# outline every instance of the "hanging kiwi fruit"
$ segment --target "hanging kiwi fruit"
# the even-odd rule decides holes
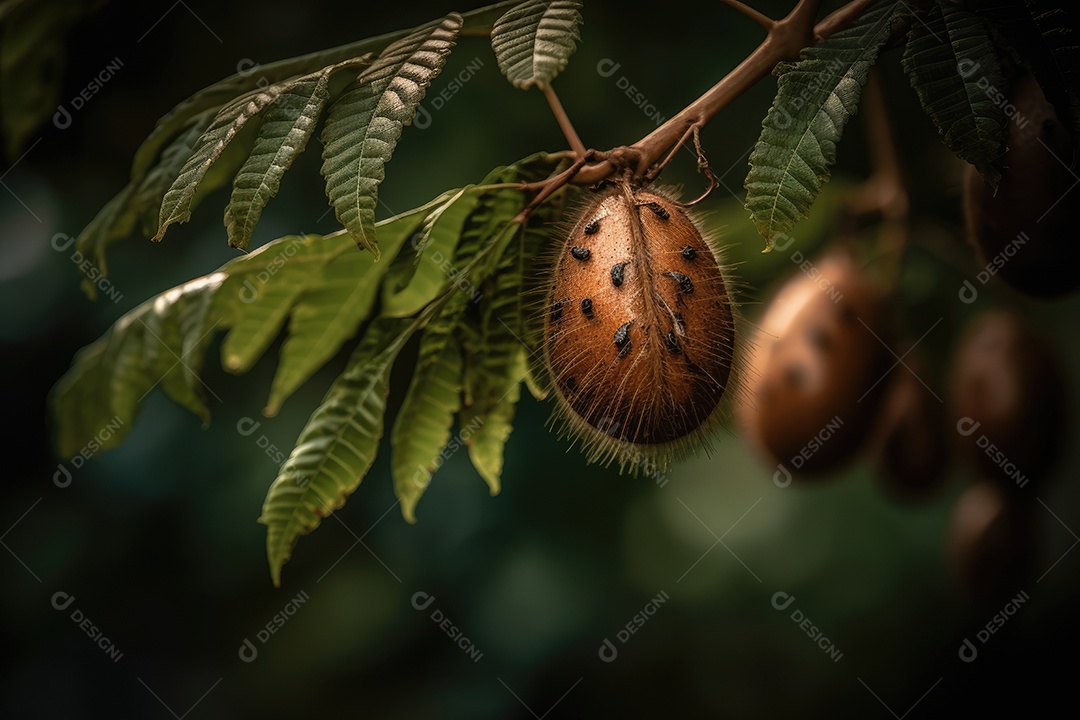
[[[932,389],[922,384],[930,378],[926,363],[919,358],[908,357],[904,363],[909,367],[898,367],[891,375],[886,397],[882,403],[874,454],[877,473],[886,491],[891,497],[905,501],[924,500],[943,484],[949,461],[949,449],[944,406]]]
[[[706,443],[722,402],[735,380],[733,372],[737,351],[736,308],[730,294],[730,282],[718,251],[671,192],[627,179],[610,185],[588,201],[558,252],[545,301],[544,351],[565,431],[582,439],[591,460],[613,461],[634,471],[646,463],[663,467],[682,450]]]
[[[1037,484],[1049,477],[1064,447],[1068,394],[1063,374],[1050,347],[1021,314],[1010,310],[995,310],[980,315],[972,321],[960,340],[953,363],[951,382],[950,415],[957,424],[957,444],[960,454],[980,472],[1015,488],[1025,488],[1030,480]]]
[[[738,413],[743,433],[769,460],[783,465],[795,476],[816,475],[838,468],[864,444],[883,395],[882,376],[888,371],[890,355],[885,343],[891,335],[889,313],[885,294],[866,274],[847,250],[834,250],[819,260],[809,263],[780,289],[761,318],[748,369],[747,391]]]

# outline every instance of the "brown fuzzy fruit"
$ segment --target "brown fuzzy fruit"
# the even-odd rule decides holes
[[[1003,160],[1005,166],[996,196],[973,165],[967,167],[964,182],[964,206],[968,240],[977,251],[981,268],[979,279],[984,283],[995,274],[1015,288],[1029,295],[1048,297],[1066,293],[1080,285],[1080,274],[1075,271],[1080,254],[1071,214],[1078,196],[1066,197],[1077,181],[1068,166],[1075,166],[1073,141],[1033,76],[1026,72],[1012,86],[1008,97],[1018,112],[1009,121],[1006,153]]]
[[[1050,348],[1018,312],[992,311],[977,317],[963,334],[953,362],[950,405],[950,417],[956,424],[958,446],[963,456],[982,473],[1003,481],[1010,486],[1024,488],[1030,480],[1040,481],[1050,474],[1062,450],[1067,413],[1065,380]]]
[[[838,251],[814,263],[802,263],[803,272],[788,281],[776,295],[761,321],[748,376],[748,394],[739,409],[741,425],[752,442],[789,472],[819,473],[834,468],[849,458],[865,441],[886,383],[882,382],[892,360],[887,347],[889,321],[884,296],[865,276],[849,255]]]
[[[1009,505],[1011,499],[996,482],[981,480],[972,484],[958,499],[952,513],[946,539],[947,561],[961,590],[970,600],[990,605],[997,603],[1000,598],[1013,595],[1022,589],[1034,555],[1034,526],[1029,507]]]
[[[614,459],[635,468],[647,459],[665,461],[672,450],[701,437],[729,385],[736,341],[733,308],[718,257],[681,205],[662,192],[621,184],[601,194],[585,209],[558,256],[546,302],[545,355],[560,401],[560,408],[572,432],[582,434],[591,447],[591,459]]]
[[[881,412],[879,429],[880,437],[876,457],[879,474],[890,494],[904,500],[921,499],[939,487],[944,479],[949,457],[949,445],[943,403],[922,383],[930,380],[923,364],[909,358],[904,361],[911,369],[899,367],[894,371]]]

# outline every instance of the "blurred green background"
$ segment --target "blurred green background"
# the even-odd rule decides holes
[[[659,483],[592,466],[544,427],[552,406],[524,396],[509,445],[501,495],[491,498],[463,452],[451,456],[420,504],[416,526],[406,524],[394,506],[386,450],[345,508],[299,544],[278,591],[271,587],[264,558],[264,527],[254,523],[281,452],[286,453],[345,359],[342,353],[272,419],[261,418],[277,351],[242,378],[223,373],[212,349],[203,378],[219,397],[209,429],[156,393],[149,396],[133,433],[121,448],[97,455],[58,488],[45,397],[78,349],[101,335],[121,314],[160,290],[209,272],[231,257],[219,216],[226,196],[221,190],[160,245],[134,239],[113,248],[109,272],[122,301],[88,303],[69,255],[49,247],[55,232],[74,236],[124,184],[133,152],[157,119],[183,98],[251,61],[266,62],[425,22],[454,8],[442,3],[234,2],[117,2],[74,26],[61,97],[67,101],[116,56],[124,66],[61,131],[48,122],[22,161],[0,165],[8,192],[0,193],[0,334],[5,406],[12,410],[2,517],[3,617],[7,638],[0,704],[2,717],[372,717],[809,716],[915,717],[997,710],[1039,715],[1072,698],[1080,554],[1070,553],[1080,521],[1075,442],[1052,482],[1038,489],[1038,551],[1023,608],[965,664],[957,650],[1000,610],[966,603],[949,572],[943,553],[949,512],[971,474],[956,465],[947,486],[923,504],[902,503],[882,491],[867,459],[821,485],[777,488],[772,473],[731,431],[721,436],[714,453],[681,463]],[[587,4],[582,44],[555,86],[587,146],[606,148],[634,141],[657,125],[625,90],[632,83],[665,119],[703,92],[757,45],[761,30],[719,2],[687,0],[642,11],[617,3]],[[880,62],[912,185],[918,228],[900,284],[906,338],[900,352],[942,316],[921,346],[939,391],[959,332],[972,313],[1000,304],[1020,305],[1054,344],[1067,368],[1080,367],[1076,298],[1040,304],[989,288],[972,307],[957,301],[957,289],[978,270],[959,233],[960,163],[944,150],[900,72],[895,50]],[[428,95],[429,126],[406,129],[381,193],[385,206],[399,212],[534,151],[565,145],[540,93],[515,91],[499,73],[485,39],[464,38]],[[742,300],[751,319],[795,267],[785,253],[766,256],[738,200],[722,187],[704,204],[745,284]],[[320,147],[313,141],[263,215],[256,243],[286,234],[335,230],[318,173]],[[704,132],[705,151],[727,187],[741,197],[747,157],[776,86],[770,78],[727,108]],[[859,119],[846,132],[832,186],[857,183],[869,170]],[[837,193],[830,193],[794,234],[808,255],[829,239]],[[688,153],[665,176],[695,196],[702,182]],[[430,99],[478,57],[484,66],[437,110]],[[70,617],[78,609],[123,654],[115,663]],[[797,609],[843,654],[834,662],[790,616]],[[475,661],[437,624],[446,617],[482,655]],[[753,6],[779,17],[791,3],[753,0]],[[296,611],[263,642],[258,633],[289,608]],[[409,378],[397,372],[390,407],[400,400]],[[771,604],[777,591],[795,596],[784,612]],[[245,417],[262,421],[250,436],[237,431]],[[53,607],[56,592],[75,597],[64,611]],[[600,658],[606,639],[619,651],[613,662]],[[258,650],[250,663],[240,657],[246,639]]]

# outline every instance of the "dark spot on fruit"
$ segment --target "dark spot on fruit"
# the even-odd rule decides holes
[[[571,249],[571,253],[574,258],[578,260],[583,261],[588,260],[591,254],[590,249],[575,246]]]
[[[619,351],[619,358],[624,357],[629,350],[631,345],[629,334],[630,327],[633,321],[628,321],[619,327],[614,334],[614,345]]]
[[[692,246],[687,246],[682,249],[681,253],[683,258],[688,261],[692,261],[696,258],[697,252]]]
[[[796,389],[803,387],[807,379],[807,374],[805,366],[797,363],[793,363],[785,368],[784,377],[787,384]]]
[[[825,328],[820,326],[816,326],[809,330],[809,338],[812,345],[821,350],[826,352],[832,347],[832,339]]]
[[[624,263],[618,263],[612,266],[610,272],[612,284],[616,287],[620,287],[624,281],[624,268],[627,263],[623,262]]]
[[[584,298],[581,302],[581,309],[586,318],[591,320],[595,317],[594,313],[592,300],[589,298]]]
[[[677,337],[673,331],[669,331],[664,337],[664,341],[671,354],[679,354],[681,351],[679,347]]]
[[[584,234],[589,235],[595,234],[599,228],[599,219],[594,219],[587,223],[584,228]]]
[[[556,323],[561,320],[563,313],[563,306],[565,301],[560,300],[553,303],[551,309],[551,322]]]
[[[664,220],[668,220],[670,216],[667,210],[657,202],[653,201],[646,204],[647,207],[651,210],[659,217]]]
[[[681,273],[670,271],[662,273],[664,276],[673,278],[679,285],[679,289],[682,294],[687,295],[693,294],[694,290],[694,286],[692,280],[687,276]]]

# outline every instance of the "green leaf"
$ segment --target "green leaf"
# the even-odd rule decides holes
[[[543,306],[549,282],[548,268],[530,262],[526,266],[523,276],[522,335],[526,351],[526,363],[525,382],[531,394],[538,400],[545,400],[554,384],[546,364],[543,348],[543,337],[545,310]],[[541,258],[551,248],[555,248],[563,240],[556,235],[557,220],[564,210],[565,203],[556,201],[541,206],[531,214],[522,239],[525,258]]]
[[[371,311],[370,299],[365,309],[352,308],[347,318],[339,307],[333,286],[355,288],[370,282],[369,299],[378,292],[378,275],[364,277],[354,260],[370,261],[370,257],[357,252],[353,241],[343,231],[327,236],[290,236],[268,243],[254,252],[230,261],[216,272],[184,284],[156,296],[120,318],[103,337],[77,354],[70,369],[53,389],[52,407],[58,430],[58,443],[62,456],[70,457],[97,436],[102,447],[112,447],[126,436],[142,399],[156,387],[206,421],[208,416],[197,373],[203,365],[206,346],[215,330],[228,332],[222,344],[222,365],[234,373],[249,369],[272,342],[290,311],[294,312],[294,329],[301,344],[316,339],[324,344],[305,357],[301,373],[291,372],[292,382],[301,383],[331,357]],[[379,232],[392,247],[399,246],[432,207],[433,203],[379,223]],[[325,312],[332,330],[318,336],[295,322],[295,315],[306,302],[314,302],[324,290]],[[291,336],[286,341],[279,373],[291,357],[284,352],[298,343]],[[99,438],[103,428],[114,426],[105,442]]]
[[[129,432],[141,399],[158,385],[175,401],[208,421],[208,412],[203,401],[201,384],[195,371],[201,364],[214,324],[210,317],[210,297],[224,280],[225,274],[216,273],[179,286],[141,305],[121,318],[106,335],[77,354],[72,367],[53,389],[51,403],[58,430],[57,444],[62,457],[73,457],[92,441],[104,449],[118,445]]]
[[[409,389],[397,416],[391,435],[391,468],[395,492],[400,502],[403,517],[410,523],[415,523],[415,507],[430,481],[432,475],[442,463],[442,452],[449,442],[454,416],[461,407],[462,360],[461,349],[455,333],[457,323],[466,306],[467,297],[457,293],[445,306],[441,314],[429,324],[422,335],[417,363]]]
[[[543,88],[549,86],[556,75],[565,68],[580,38],[579,27],[582,22],[581,9],[582,3],[575,0],[528,0],[515,6],[496,22],[491,34],[491,44],[501,71],[516,88],[526,89],[534,85]]]
[[[259,521],[268,526],[267,555],[274,586],[280,586],[281,569],[291,556],[292,549],[299,536],[315,529],[323,518],[344,505],[346,498],[355,490],[375,459],[383,428],[390,370],[403,344],[421,324],[420,320],[379,319],[367,332],[341,376],[335,381],[301,433],[296,445],[268,492]]]
[[[504,449],[512,430],[512,425],[517,403],[520,397],[520,383],[514,382],[500,399],[497,404],[484,415],[474,413],[469,421],[462,421],[466,428],[462,433],[469,450],[470,458],[475,468],[487,484],[491,495],[497,495],[501,489],[501,475],[504,464]],[[521,350],[517,354],[516,359],[510,370],[511,376],[520,377],[526,373],[525,351]]]
[[[134,211],[142,223],[142,232],[147,237],[153,237],[159,225],[161,207],[164,196],[177,179],[198,145],[200,139],[214,121],[217,113],[213,111],[207,111],[192,118],[181,134],[174,139],[163,151],[159,162],[143,179],[138,186],[133,204]],[[104,247],[97,250],[104,261]],[[193,202],[192,209],[197,205],[198,196]],[[208,190],[205,181],[203,185],[204,190]]]
[[[251,120],[259,117],[264,110],[278,99],[285,90],[285,85],[273,85],[263,90],[258,90],[243,96],[221,110],[207,130],[203,133],[179,174],[163,198],[159,216],[159,226],[153,241],[160,241],[171,224],[187,222],[190,218],[193,200],[202,180],[229,144]]]
[[[288,335],[282,348],[279,365],[273,380],[266,414],[275,415],[284,401],[317,370],[332,357],[370,315],[379,292],[380,282],[391,263],[376,261],[372,255],[358,252],[350,238],[342,233],[348,249],[323,268],[318,283],[304,289],[292,311]],[[446,193],[435,201],[378,226],[378,236],[389,254],[395,254],[424,218],[431,206],[445,199]]]
[[[94,218],[80,233],[76,239],[76,247],[83,257],[96,263],[96,268],[101,276],[105,276],[107,272],[104,250],[111,243],[131,233],[138,219],[132,201],[137,188],[129,183],[101,209]],[[85,271],[87,277],[83,282],[83,290],[92,298],[96,296],[96,290],[91,275]]]
[[[480,317],[472,320],[464,331],[466,355],[466,403],[461,415],[461,426],[470,430],[470,438],[467,442],[474,465],[488,484],[492,495],[499,493],[502,461],[502,447],[508,437],[517,395],[516,389],[526,374],[524,335],[524,317],[522,292],[524,268],[524,234],[520,229],[511,240],[492,275],[484,285],[484,299]]]
[[[268,244],[232,264],[229,281],[218,296],[218,307],[230,330],[221,345],[221,364],[228,371],[236,374],[247,372],[263,354],[277,336],[301,294],[311,287],[321,286],[326,268],[340,261],[344,249],[349,247],[341,236],[308,235],[291,237]]]
[[[403,253],[384,284],[382,296],[382,315],[389,317],[405,317],[413,315],[432,301],[462,269],[451,262],[467,221],[480,202],[481,192],[466,188],[455,198],[428,216],[421,231],[414,236],[412,242],[418,253],[414,255]]]
[[[745,205],[770,250],[775,237],[791,230],[798,221],[806,217],[811,205],[830,176],[829,168],[836,160],[835,147],[849,118],[854,115],[870,68],[876,60],[878,50],[891,34],[892,22],[905,7],[903,2],[877,2],[861,15],[851,26],[829,37],[816,46],[803,50],[798,61],[786,67],[779,79],[777,95],[763,125],[762,133],[750,157],[750,171],[745,182],[747,197]]]
[[[192,117],[208,110],[217,110],[243,95],[266,85],[277,83],[370,53],[379,54],[391,44],[410,34],[413,30],[407,29],[292,58],[288,58],[263,65],[246,64],[235,74],[203,89],[183,101],[158,121],[153,131],[137,150],[132,169],[132,179],[138,184],[156,163],[163,148],[171,142]],[[462,14],[466,26],[472,34],[486,34],[505,10],[514,4],[514,0],[499,3]]]
[[[903,57],[903,65],[924,109],[933,121],[947,147],[979,170],[990,185],[995,188],[1000,180],[1000,170],[993,165],[1003,152],[1006,118],[1003,110],[986,91],[986,84],[1001,88],[1005,85],[989,29],[981,18],[948,0],[936,0],[927,11],[918,15],[919,21],[913,23]]]
[[[225,221],[230,245],[246,250],[265,205],[278,191],[282,177],[298,155],[303,152],[330,95],[330,79],[335,72],[345,68],[356,68],[368,61],[365,57],[348,60],[302,77],[285,85],[281,95],[268,109],[251,153],[234,180],[232,196],[225,212]]]
[[[384,166],[390,160],[404,126],[410,123],[431,81],[439,74],[463,24],[461,16],[453,12],[442,20],[423,27],[386,48],[379,56],[330,107],[322,133],[324,148],[322,173],[326,180],[326,192],[338,220],[360,246],[369,250],[378,258],[379,254],[374,232],[374,221],[378,188],[385,176]]]

